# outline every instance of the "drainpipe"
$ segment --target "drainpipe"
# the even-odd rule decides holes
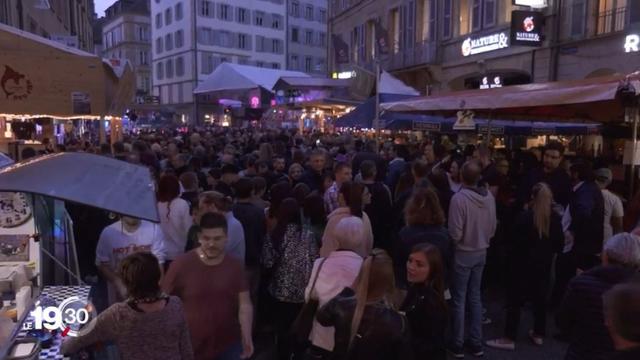
[[[560,35],[562,24],[562,18],[563,0],[556,0],[554,8],[555,26],[554,31],[550,40],[550,48],[551,52],[550,57],[551,61],[549,69],[549,81],[557,81],[558,77],[559,57],[559,43]]]

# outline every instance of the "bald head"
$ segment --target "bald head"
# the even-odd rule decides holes
[[[481,178],[481,167],[477,160],[468,161],[463,165],[461,173],[464,185],[468,186],[473,187],[477,186]]]

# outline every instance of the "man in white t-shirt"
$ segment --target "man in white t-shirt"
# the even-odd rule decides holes
[[[134,218],[123,216],[120,221],[114,223],[108,226],[102,231],[97,245],[96,254],[96,264],[100,272],[108,280],[108,289],[109,305],[126,298],[126,289],[118,273],[120,264],[123,259],[129,255],[138,252],[150,252],[157,257],[162,266],[166,258],[166,253],[163,246],[164,240],[163,234],[159,226],[150,222]]]
[[[598,185],[602,190],[602,194],[604,199],[604,244],[615,234],[622,232],[624,211],[622,201],[618,196],[606,189],[612,183],[612,173],[610,169],[606,168],[601,168],[596,171],[596,181]]]

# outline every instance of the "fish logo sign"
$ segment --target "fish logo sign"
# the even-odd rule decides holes
[[[33,90],[33,85],[30,79],[28,79],[25,75],[18,72],[6,64],[5,67],[4,73],[0,81],[0,85],[7,99],[14,100],[23,100],[29,97]]]

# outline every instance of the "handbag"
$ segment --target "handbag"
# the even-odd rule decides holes
[[[292,324],[290,332],[291,332],[291,338],[299,344],[307,343],[313,324],[314,319],[319,306],[319,299],[315,290],[315,286],[322,267],[327,258],[323,258],[320,263],[317,271],[313,280],[309,298],[305,303],[298,315]]]

